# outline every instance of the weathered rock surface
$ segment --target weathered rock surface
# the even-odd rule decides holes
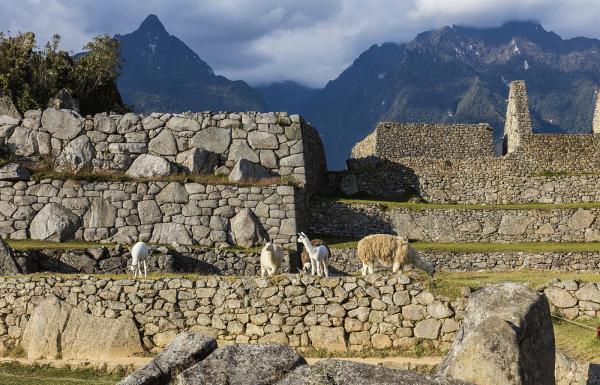
[[[471,295],[462,326],[448,354],[438,369],[438,373],[445,376],[473,382],[480,385],[554,385],[555,346],[549,307],[547,298],[530,290],[521,284],[511,283],[503,283],[486,287]]]
[[[230,129],[210,127],[196,133],[191,139],[190,142],[191,146],[205,149],[208,151],[216,153],[224,153],[228,148],[231,141],[231,133]],[[174,120],[170,119],[168,125]]]
[[[281,381],[276,385],[462,385],[470,384],[466,382],[430,375],[426,375],[409,371],[387,368],[379,366],[334,359],[326,359],[320,361],[313,365],[307,365],[301,366],[289,374]]]
[[[10,120],[5,120],[0,124],[18,124],[22,117],[17,109],[14,104],[11,97],[8,95],[0,95],[0,116],[4,118],[13,118]]]
[[[117,385],[162,385],[170,382],[175,374],[184,370],[204,359],[217,348],[217,344],[214,338],[191,332],[185,332],[180,334],[160,353],[150,362],[121,381]]]
[[[162,155],[176,155],[178,150],[177,145],[176,139],[171,130],[162,130],[160,134],[151,140],[148,147],[150,152],[155,154]]]
[[[16,259],[12,249],[8,246],[4,240],[0,236],[0,275],[12,275],[19,274],[23,272]]]
[[[90,359],[122,357],[127,357],[143,351],[137,329],[132,318],[124,318],[114,319],[95,317],[58,299],[54,296],[49,296],[35,308],[25,328],[21,344],[29,359],[57,358],[70,359]]]
[[[230,221],[231,231],[232,238],[236,245],[244,247],[252,247],[264,243],[269,237],[262,225],[252,210],[248,208],[244,208],[237,213]]]
[[[58,110],[63,109],[68,109],[73,110],[79,112],[79,102],[71,94],[67,89],[61,89],[54,97],[50,98],[47,107],[49,108],[53,108]]]
[[[183,245],[188,245],[192,244],[192,239],[187,229],[183,224],[173,223],[160,223],[155,225],[153,230],[152,235],[150,242],[155,243],[166,244],[170,244],[174,242]]]
[[[179,385],[221,385],[225,384],[236,385],[268,385],[275,384],[296,367],[307,364],[305,359],[288,346],[276,344],[253,345],[249,344],[238,344],[225,346],[216,350],[204,360],[181,373],[177,379]]]
[[[246,159],[240,159],[235,165],[229,175],[229,181],[234,183],[257,180],[270,177],[269,171],[259,164],[250,161]]]
[[[28,181],[30,178],[30,174],[28,170],[21,165],[16,163],[10,163],[0,167],[0,181]]]
[[[86,135],[81,135],[74,139],[67,144],[61,153],[57,158],[57,162],[58,170],[72,171],[75,172],[90,166],[95,154],[95,149],[88,136]]]
[[[41,120],[42,126],[51,134],[55,137],[64,140],[71,140],[78,136],[82,129],[83,123],[83,119],[76,111],[70,110],[57,110],[53,108],[49,108],[43,111]]]
[[[343,194],[350,196],[354,195],[358,193],[358,189],[356,177],[354,174],[349,174],[342,178],[342,179],[340,183],[340,189]]]
[[[133,178],[143,178],[164,177],[170,175],[173,170],[170,162],[163,157],[149,154],[140,154],[134,161],[126,172],[126,175]]]
[[[193,148],[177,155],[176,162],[181,165],[184,170],[189,173],[212,173],[218,164],[218,155],[200,148]]]
[[[345,336],[344,329],[341,327],[334,327],[314,326],[309,329],[308,334],[314,348],[330,352],[345,352],[347,348],[347,342]]]
[[[84,226],[91,228],[109,228],[115,225],[117,214],[117,208],[105,199],[99,198],[94,198],[88,210],[84,216]]]
[[[38,212],[31,222],[29,229],[31,239],[58,241],[63,241],[72,239],[75,230],[79,227],[80,223],[79,217],[63,206],[56,203],[48,203]]]

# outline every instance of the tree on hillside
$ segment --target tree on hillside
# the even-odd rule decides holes
[[[82,114],[88,114],[109,110],[121,112],[125,109],[116,85],[120,67],[120,43],[106,34],[96,37],[84,47],[87,53],[74,57],[60,48],[60,35],[55,35],[41,50],[36,46],[35,35],[30,32],[11,36],[0,33],[0,94],[11,95],[18,109],[23,112],[29,109],[40,109],[45,107],[49,99],[63,88],[69,90],[75,98],[79,100]]]

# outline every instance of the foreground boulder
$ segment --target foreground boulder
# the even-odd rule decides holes
[[[329,359],[319,361],[315,364],[310,366],[306,365],[298,368],[289,374],[281,381],[276,385],[465,385],[470,383],[457,380],[428,375],[402,370],[386,368],[378,366],[341,360]]]
[[[13,251],[11,247],[7,245],[5,241],[0,237],[0,276],[7,275],[13,275],[23,273],[23,272],[16,259]]]
[[[486,287],[471,295],[462,326],[448,354],[438,369],[438,374],[445,376],[473,382],[479,385],[554,385],[555,352],[554,337],[548,302],[546,297],[530,290],[521,284],[511,283],[503,283]]]
[[[123,317],[115,319],[96,317],[68,304],[54,296],[50,296],[41,302],[34,310],[25,328],[22,339],[21,344],[29,359],[55,359],[59,358],[68,359],[106,359],[118,357],[127,357],[143,352],[138,331],[133,319]]]
[[[181,373],[177,378],[179,385],[221,385],[225,384],[236,385],[268,385],[275,384],[296,367],[307,364],[305,360],[295,350],[288,346],[277,344],[265,344],[259,345],[245,344],[229,345],[218,349],[204,360]]]
[[[80,220],[78,216],[60,204],[54,203],[48,203],[38,212],[31,222],[29,230],[31,239],[40,240],[47,240],[60,242],[72,239],[75,232],[80,225]]]
[[[126,175],[132,178],[144,178],[165,177],[170,175],[173,170],[171,163],[163,157],[149,154],[140,154],[134,161],[126,172]]]
[[[180,334],[159,354],[150,362],[121,381],[117,385],[161,385],[170,383],[174,375],[186,369],[204,359],[217,348],[217,344],[214,338],[190,332],[186,332]]]
[[[30,174],[28,170],[20,164],[14,163],[10,163],[0,167],[0,181],[28,181],[30,178]]]
[[[230,221],[231,233],[235,245],[248,248],[264,243],[269,237],[258,219],[252,210],[248,208],[244,208],[237,213]]]
[[[250,161],[246,159],[240,159],[235,165],[232,170],[228,177],[229,181],[235,183],[256,181],[262,179],[267,178],[271,176],[268,170],[261,165]]]

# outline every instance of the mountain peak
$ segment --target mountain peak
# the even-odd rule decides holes
[[[152,32],[160,34],[168,34],[164,26],[157,16],[153,14],[149,14],[140,25],[138,31]]]

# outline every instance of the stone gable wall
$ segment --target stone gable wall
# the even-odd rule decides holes
[[[312,200],[308,233],[357,238],[376,233],[403,234],[414,240],[441,242],[586,242],[600,241],[600,223],[597,219],[600,214],[600,208],[581,209],[567,208],[541,210],[531,209],[424,209],[394,208],[388,209],[376,204],[348,204],[328,201]]]
[[[494,156],[491,132],[486,124],[474,125],[413,124],[382,123],[369,135],[355,146],[349,165],[350,171],[356,175],[359,193],[383,196],[400,197],[407,195],[419,195],[428,202],[451,203],[526,203],[532,202],[548,203],[600,201],[600,196],[597,192],[600,181],[600,137],[595,130],[589,134],[533,134],[524,81],[511,82],[504,134],[504,156]],[[333,186],[339,186],[339,181],[333,176]]]
[[[396,123],[380,123],[376,129],[376,153],[378,157],[395,162],[403,158],[419,157],[448,160],[477,158],[482,157],[493,157],[493,138],[491,126],[484,124],[454,124],[450,125],[438,124]]]
[[[144,346],[148,348],[163,347],[179,332],[190,330],[212,335],[222,340],[250,343],[278,342],[301,348],[313,348],[333,351],[400,348],[413,346],[421,339],[443,350],[449,347],[456,334],[466,303],[464,298],[451,301],[443,298],[437,298],[418,283],[403,275],[390,276],[374,275],[364,278],[348,277],[322,278],[294,275],[282,275],[271,278],[245,277],[198,277],[194,280],[179,278],[166,278],[158,280],[102,279],[87,276],[68,278],[23,277],[15,278],[0,277],[0,347],[9,348],[18,344],[28,319],[37,304],[47,295],[52,294],[94,316],[110,318],[133,317],[138,327]]]
[[[74,111],[49,108],[43,111],[26,111],[24,119],[0,122],[0,137],[14,155],[26,158],[35,158],[39,156],[52,156],[60,163],[78,162],[76,168],[90,168],[96,170],[113,170],[126,171],[140,154],[149,154],[165,158],[175,166],[179,166],[188,150],[195,148],[202,148],[218,156],[218,166],[225,166],[229,171],[239,159],[243,158],[260,164],[275,175],[290,177],[302,185],[309,181],[309,189],[315,188],[310,182],[324,175],[326,167],[322,144],[315,129],[308,124],[298,115],[289,115],[285,113],[264,113],[246,112],[242,113],[210,112],[181,114],[153,113],[147,116],[130,113],[123,115],[110,115],[103,113],[84,118]],[[307,178],[307,164],[310,174]]]
[[[37,238],[42,235],[54,240],[59,240],[53,229],[62,228],[60,240],[76,239],[90,241],[108,241],[130,243],[140,240],[168,244],[175,242],[182,245],[197,244],[211,246],[227,242],[231,243],[230,220],[242,209],[249,208],[275,243],[295,248],[297,209],[302,206],[305,198],[301,188],[290,186],[276,186],[246,187],[235,185],[206,185],[194,183],[164,182],[82,182],[71,180],[64,181],[47,179],[42,181],[0,182],[0,235],[14,239]]]

